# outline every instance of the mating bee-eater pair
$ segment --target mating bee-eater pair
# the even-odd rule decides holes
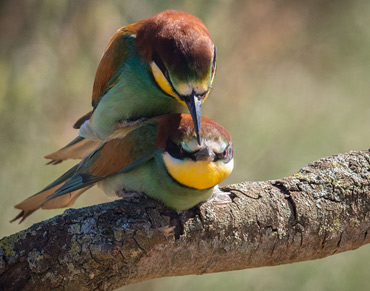
[[[82,161],[40,192],[15,206],[23,211],[15,218],[25,218],[39,208],[58,208],[70,206],[83,192],[97,183],[108,193],[122,193],[122,190],[140,192],[162,201],[168,206],[178,210],[187,209],[210,197],[213,187],[230,174],[233,166],[233,155],[231,139],[226,130],[212,120],[201,118],[201,106],[208,96],[214,78],[216,63],[216,50],[207,28],[197,17],[183,12],[168,10],[146,19],[119,29],[110,42],[97,69],[93,90],[92,99],[93,110],[78,120],[74,126],[79,129],[79,136],[65,147],[47,156],[54,164],[67,159],[83,159]],[[182,114],[187,108],[191,114]]]
[[[137,120],[169,113],[184,113],[188,109],[193,119],[199,143],[199,136],[201,109],[202,104],[206,99],[210,91],[215,72],[216,62],[216,50],[207,28],[197,17],[183,12],[169,10],[158,14],[152,17],[124,27],[118,30],[111,40],[101,60],[96,73],[92,96],[92,102],[93,110],[79,119],[75,124],[75,128],[79,128],[79,137],[62,149],[45,157],[57,161],[74,158],[80,159],[96,147],[99,142],[109,137],[120,126],[128,125]]]

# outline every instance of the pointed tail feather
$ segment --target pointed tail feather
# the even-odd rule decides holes
[[[44,158],[52,160],[47,164],[57,164],[65,160],[70,159],[81,159],[91,152],[95,147],[99,145],[101,141],[93,140],[86,139],[82,137],[77,137],[70,143],[61,149],[55,152],[45,156]]]
[[[46,209],[61,208],[66,207],[73,204],[76,199],[86,190],[90,187],[86,187],[75,191],[71,191],[67,197],[62,199],[62,198],[54,202],[45,203],[46,199],[66,183],[68,182],[79,167],[79,164],[77,164],[53,182],[37,193],[14,206],[16,208],[22,210],[11,222],[16,220],[21,219],[20,223],[31,214],[39,208],[44,207],[44,202]]]
[[[21,211],[11,222],[21,219],[19,223],[23,222],[25,219],[35,211],[39,209],[47,198],[47,197],[56,191],[59,187],[65,183],[64,181],[63,183],[59,184],[44,191],[38,193],[26,199],[13,207],[17,208],[15,209],[20,209]]]
[[[88,189],[92,187],[93,185],[77,190],[51,200],[45,202],[51,194],[52,194],[60,187],[65,183],[62,183],[30,197],[29,198],[14,206],[16,209],[20,209],[22,211],[14,218],[9,222],[13,222],[20,219],[19,223],[22,223],[27,217],[40,208],[45,209],[55,209],[69,207],[73,205],[78,197]]]

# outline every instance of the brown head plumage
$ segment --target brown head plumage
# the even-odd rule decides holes
[[[208,74],[214,57],[214,46],[209,31],[202,21],[197,17],[187,13],[173,10],[166,10],[143,21],[141,26],[137,33],[136,48],[145,60],[149,62],[158,57],[162,60],[170,72],[176,72],[176,76],[188,74],[190,71],[197,75],[193,77],[203,79]]]

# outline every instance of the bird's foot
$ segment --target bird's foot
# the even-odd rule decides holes
[[[144,194],[140,192],[128,191],[127,191],[123,189],[122,190],[116,191],[116,196],[120,197],[121,198],[138,198],[143,196]]]
[[[165,226],[158,228],[159,232],[160,232],[167,238],[171,236],[175,236],[175,230],[176,226],[172,226],[166,225],[168,226]]]
[[[216,185],[213,190],[213,195],[209,201],[214,204],[217,205],[224,205],[228,204],[232,202],[232,200],[229,195],[231,194],[230,192],[226,192],[221,190],[218,185]]]
[[[134,121],[126,120],[122,120],[118,121],[118,126],[121,127],[130,127],[136,125],[137,125],[148,120],[148,118],[144,118],[146,117],[142,118],[141,118]]]

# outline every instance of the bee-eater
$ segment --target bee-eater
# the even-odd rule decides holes
[[[200,19],[188,13],[171,10],[166,10],[154,16],[123,27],[117,31],[109,43],[97,69],[92,94],[92,102],[93,110],[82,117],[77,121],[74,127],[79,129],[79,137],[60,150],[45,157],[54,160],[50,163],[72,158],[81,159],[100,143],[113,133],[119,126],[132,125],[133,121],[169,113],[184,113],[188,109],[192,117],[199,144],[200,140],[199,132],[200,126],[201,106],[208,96],[214,77],[216,65],[216,49],[207,28]]]
[[[231,173],[233,166],[233,146],[230,135],[222,126],[207,118],[202,118],[202,126],[199,132],[202,144],[198,144],[196,129],[189,114],[168,114],[149,119],[134,126],[117,129],[107,140],[103,142],[79,163],[41,191],[15,206],[22,211],[14,220],[21,218],[21,222],[38,208],[51,209],[71,206],[84,191],[97,184],[109,195],[116,195],[120,196],[122,192],[144,192],[150,197],[160,200],[166,205],[177,210],[185,210],[211,197],[213,193],[213,188]]]

